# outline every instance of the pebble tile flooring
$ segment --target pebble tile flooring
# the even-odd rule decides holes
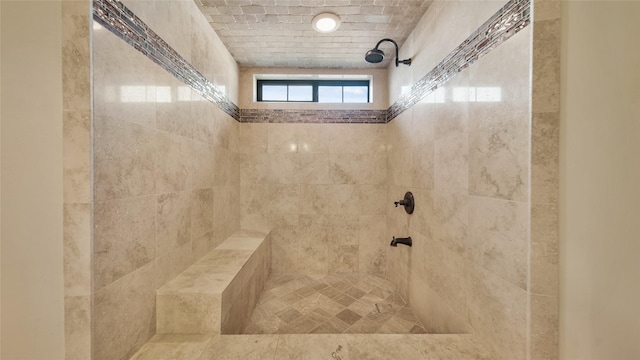
[[[336,274],[315,276],[287,274],[270,274],[263,292],[243,334],[337,334],[344,333],[367,334],[425,334],[424,328],[392,284],[388,281],[375,276],[355,274]]]

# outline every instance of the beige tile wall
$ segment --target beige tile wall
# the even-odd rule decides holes
[[[559,359],[559,352],[559,232],[560,116],[560,70],[561,4],[559,0],[548,1],[534,0],[533,12],[534,16],[532,39],[532,90],[531,110],[532,114],[531,155],[531,195],[530,214],[531,218],[530,271],[530,355],[532,359]]]
[[[127,359],[155,333],[155,291],[238,229],[240,225],[240,172],[238,148],[239,123],[106,29],[95,26],[93,32],[93,88],[94,92],[93,135],[93,305],[93,355],[95,360]],[[170,2],[132,1],[126,4],[184,57],[196,66],[233,100],[237,102],[237,67],[215,36],[193,2],[184,1]]]
[[[90,1],[62,1],[62,30],[63,130],[63,233],[64,245],[63,249],[65,296],[65,359],[70,360],[90,359],[91,355],[91,217],[91,117],[90,32]]]
[[[385,234],[385,184],[387,171],[385,148],[385,125],[345,124],[242,124],[240,128],[241,170],[241,227],[249,229],[271,229],[273,250],[272,271],[307,273],[361,272],[381,275],[385,272],[384,249],[388,243]]]
[[[530,182],[532,137],[530,106],[530,79],[532,26],[529,26],[460,73],[432,95],[388,124],[388,184],[388,201],[400,199],[406,190],[412,190],[416,199],[416,211],[410,216],[398,209],[387,210],[389,236],[413,236],[414,247],[387,248],[387,275],[410,301],[413,310],[429,331],[437,333],[473,332],[492,349],[497,359],[527,359],[529,301],[530,241],[531,221]],[[437,2],[429,9],[402,51],[416,54],[412,68],[390,69],[391,101],[428,71],[461,41],[506,2]],[[480,93],[486,94],[495,101],[481,100]],[[539,308],[543,301],[534,304]]]

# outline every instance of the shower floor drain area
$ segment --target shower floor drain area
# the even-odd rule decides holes
[[[335,334],[339,333],[394,334],[425,334],[424,327],[414,315],[396,289],[389,281],[371,275],[349,274],[336,274],[315,276],[283,274],[271,274],[265,286],[265,290],[261,296],[246,328],[243,334]]]

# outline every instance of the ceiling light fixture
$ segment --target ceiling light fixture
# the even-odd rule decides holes
[[[340,25],[340,18],[336,15],[332,13],[320,13],[313,18],[312,22],[312,26],[315,31],[322,33],[329,33],[334,31],[338,29]]]

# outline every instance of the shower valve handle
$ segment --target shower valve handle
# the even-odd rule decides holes
[[[398,201],[393,202],[396,208],[400,205],[402,205],[405,209],[405,210],[408,214],[412,214],[414,210],[414,206],[415,206],[413,194],[410,192],[406,192],[404,198]]]

